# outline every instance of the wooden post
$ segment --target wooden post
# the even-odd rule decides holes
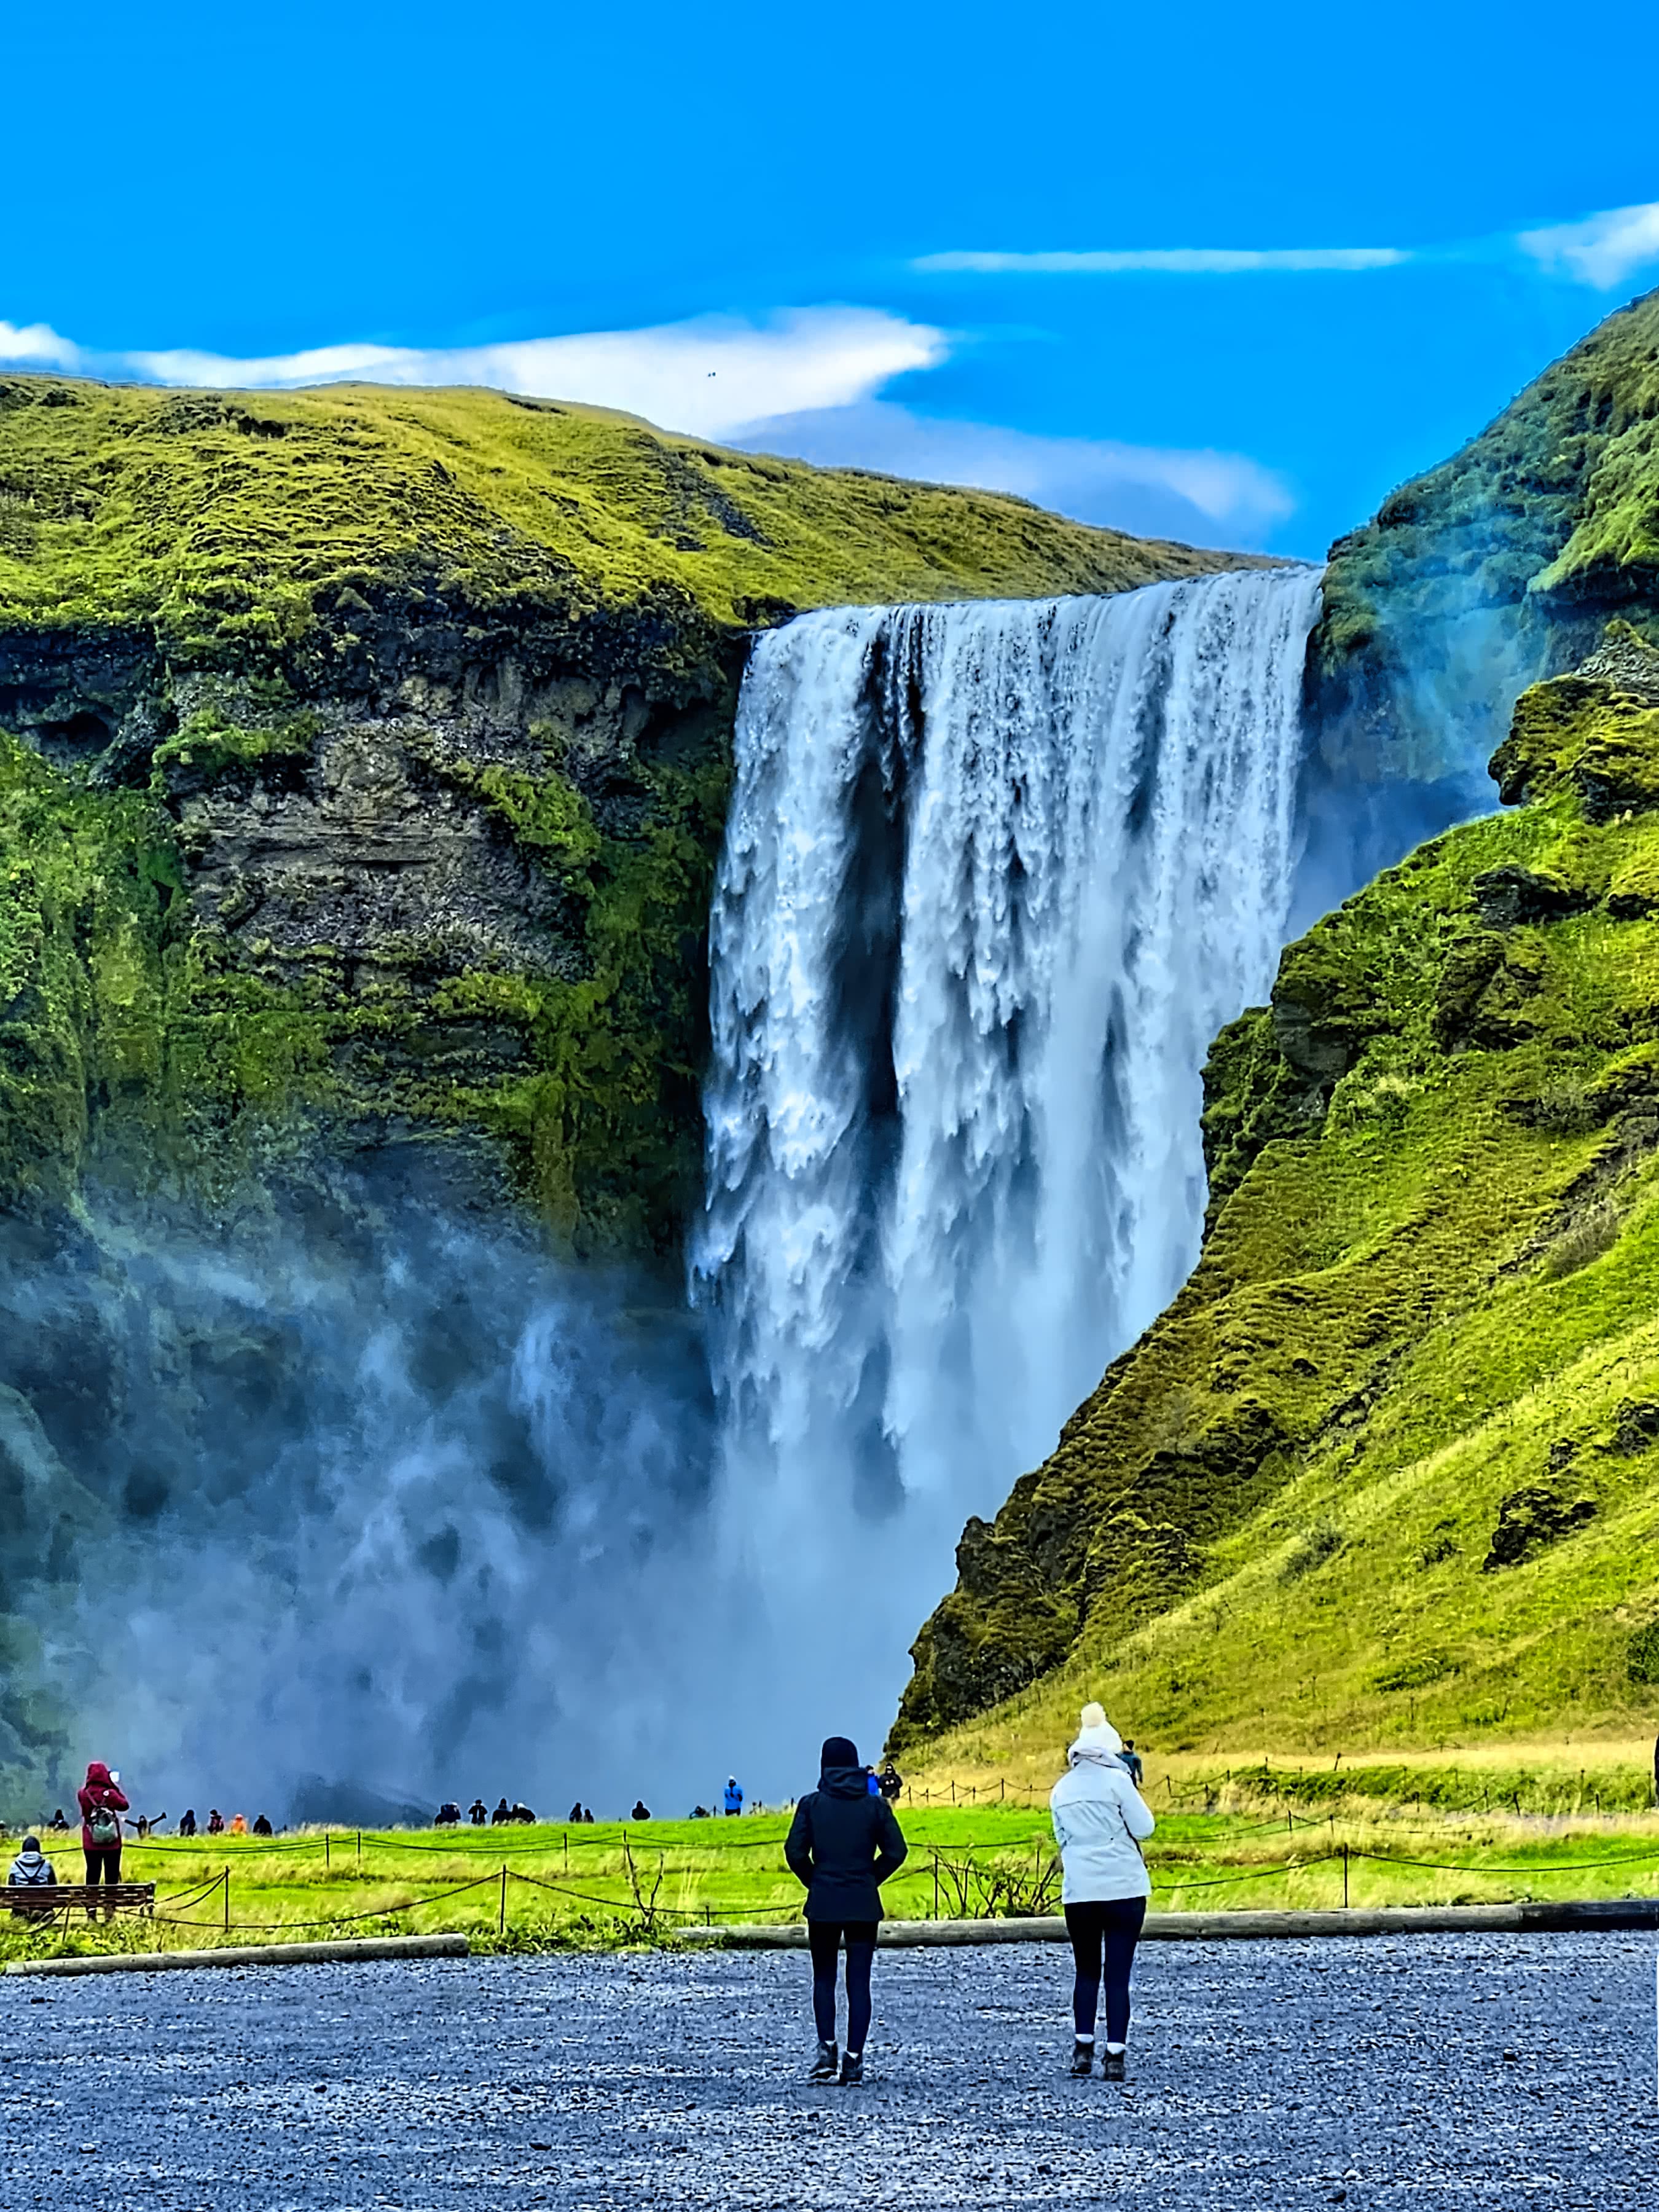
[[[325,1872],[329,1869],[331,1863],[331,1838],[325,1830],[324,1841],[325,1844]]]
[[[1342,1845],[1343,1885],[1343,1903],[1345,1911],[1349,1908],[1349,1848],[1346,1842]]]
[[[563,1844],[563,1862],[564,1870],[568,1873],[568,1826],[564,1832],[562,1841]]]
[[[503,1862],[501,1871],[500,1904],[498,1919],[498,1933],[504,1935],[506,1911],[507,1874],[507,1869]]]
[[[223,1927],[228,1933],[230,1924],[230,1870],[228,1865],[222,1877],[223,1911]]]
[[[361,1865],[362,1850],[362,1832],[360,1829],[356,1833],[356,1857],[359,1866]]]
[[[939,1886],[938,1850],[936,1847],[932,1852],[933,1894],[933,1917],[936,1921],[939,1917]]]

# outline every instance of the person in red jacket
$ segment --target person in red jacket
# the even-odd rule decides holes
[[[76,1794],[82,1817],[82,1837],[88,1887],[95,1887],[101,1879],[107,1887],[119,1882],[122,1850],[122,1826],[120,1815],[129,1810],[129,1802],[103,1761],[89,1762],[85,1784]],[[113,1899],[104,1905],[105,1919],[113,1919]],[[93,1908],[88,1903],[87,1918],[94,1918]]]

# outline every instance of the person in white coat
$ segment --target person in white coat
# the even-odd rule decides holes
[[[1067,1752],[1068,1770],[1051,1791],[1049,1812],[1063,1869],[1062,1904],[1075,1958],[1073,2075],[1091,2072],[1102,1982],[1105,1986],[1107,2042],[1102,2072],[1107,2080],[1124,2080],[1133,1961],[1152,1887],[1139,1845],[1154,1832],[1155,1820],[1121,1760],[1121,1741],[1097,1702],[1082,1709],[1079,1735]]]

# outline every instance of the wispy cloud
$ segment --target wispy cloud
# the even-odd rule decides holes
[[[1644,264],[1659,261],[1659,202],[1601,212],[1582,221],[1519,233],[1516,243],[1548,273],[1565,275],[1599,289],[1613,289]]]
[[[796,456],[823,465],[856,466],[931,481],[1014,493],[1083,521],[1244,549],[1257,544],[1294,509],[1294,498],[1284,480],[1247,456],[1219,451],[1149,447],[1114,441],[1037,435],[988,424],[932,419],[893,403],[871,400],[854,406],[775,418],[749,425],[733,441],[746,448]]]
[[[1322,248],[1243,250],[1198,248],[1078,252],[1062,251],[1020,252],[966,251],[940,252],[919,258],[911,266],[925,273],[1114,274],[1146,272],[1230,275],[1277,271],[1359,271],[1396,266],[1412,258],[1406,250],[1391,247]]]
[[[1149,272],[1176,276],[1241,276],[1261,273],[1366,272],[1420,264],[1528,261],[1545,275],[1610,291],[1645,265],[1659,264],[1659,205],[1658,202],[1600,212],[1575,222],[1435,246],[1244,249],[1191,248],[1079,251],[950,251],[923,256],[910,264],[920,274],[1108,276]]]
[[[945,332],[875,308],[820,307],[782,313],[762,323],[712,317],[668,325],[456,348],[427,349],[344,344],[252,359],[187,349],[94,354],[40,325],[20,331],[0,322],[0,361],[214,389],[282,388],[359,380],[392,385],[481,385],[525,395],[583,401],[629,411],[690,434],[719,436],[759,416],[847,406],[871,395],[900,374],[936,366],[949,351]]]

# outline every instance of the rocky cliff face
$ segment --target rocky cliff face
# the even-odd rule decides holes
[[[1653,1726],[1659,1411],[1659,652],[1620,624],[1582,668],[1523,694],[1492,770],[1521,811],[1468,824],[1427,844],[1285,951],[1271,1002],[1222,1032],[1206,1073],[1212,1211],[1201,1261],[1173,1305],[1120,1360],[992,1523],[970,1522],[958,1553],[958,1584],[921,1631],[895,1743],[958,1729],[950,1755],[971,1758],[980,1735],[1059,1731],[1081,1694],[1100,1694],[1145,1733],[1176,1747],[1454,1740],[1468,1729]]]

